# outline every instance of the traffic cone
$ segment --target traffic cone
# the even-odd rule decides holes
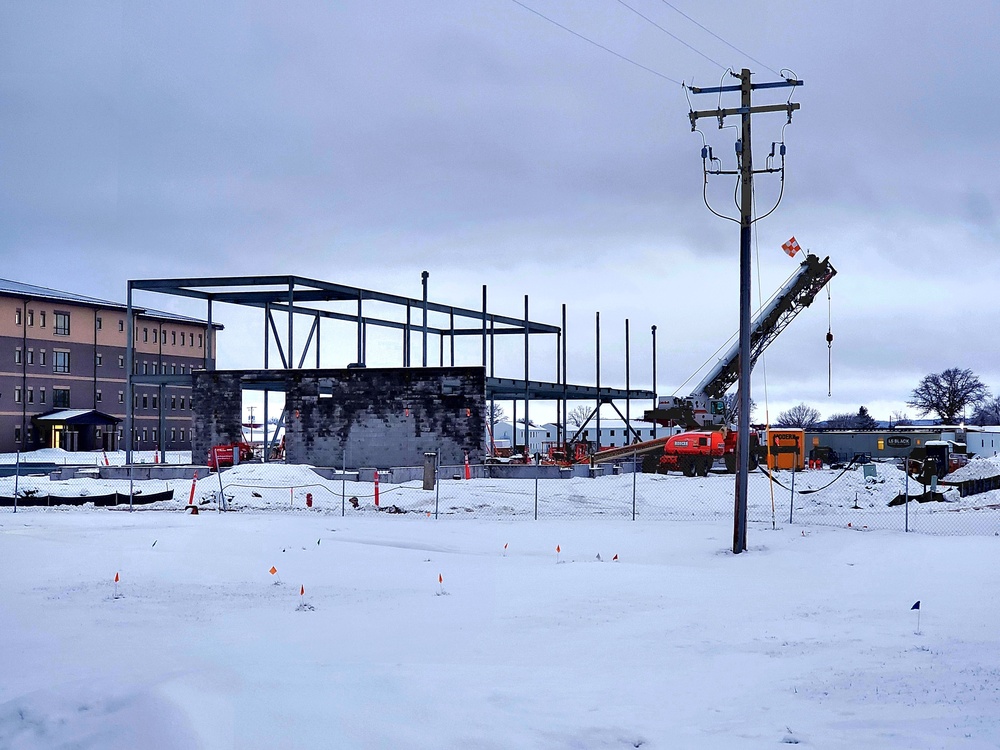
[[[469,461],[468,453],[466,450],[464,457],[464,470],[465,480],[471,480],[471,471]]]
[[[379,478],[379,473],[377,469],[374,472],[374,504],[376,508],[379,508],[380,501]]]

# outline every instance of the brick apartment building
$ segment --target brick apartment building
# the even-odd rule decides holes
[[[55,446],[70,450],[117,450],[123,443],[126,384],[126,305],[13,281],[0,279],[0,452],[26,451]],[[134,372],[143,375],[186,375],[197,369],[214,367],[214,362],[206,362],[206,323],[197,319],[134,307]],[[191,385],[134,385],[135,449],[190,450],[192,434]],[[216,352],[214,337],[207,352]],[[222,326],[212,324],[212,337]]]

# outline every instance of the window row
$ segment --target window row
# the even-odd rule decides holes
[[[134,428],[134,434],[137,441],[157,443],[159,434],[156,428],[151,429],[147,428]],[[188,431],[184,428],[170,428],[169,438],[169,442],[184,442]],[[22,429],[20,425],[14,425],[14,442],[20,444],[22,441]],[[27,432],[27,439],[29,443],[32,439],[32,427],[28,425]],[[117,434],[119,442],[123,439],[123,428],[118,428]],[[97,436],[99,439],[102,433],[100,429],[97,430]]]
[[[54,387],[51,392],[52,400],[52,406],[58,408],[69,408],[70,404],[70,388]],[[31,404],[35,403],[36,389],[33,387],[14,386],[14,402]],[[47,404],[47,391],[45,387],[40,387],[37,389],[38,403],[43,404]],[[100,391],[97,391],[97,400],[100,401]]]
[[[158,343],[167,344],[167,330],[162,328],[153,327],[151,330],[148,326],[141,329],[141,338],[144,343]],[[179,346],[185,346],[191,348],[195,348],[195,332],[180,331],[178,336],[178,331],[170,330],[170,345],[177,346],[180,341]],[[204,333],[197,333],[197,348],[200,349],[204,346]],[[137,341],[140,335],[138,325],[135,330],[135,334]]]
[[[137,409],[159,409],[159,400],[157,394],[133,394],[133,406]],[[185,410],[187,402],[187,397],[182,396],[170,395],[170,410],[179,410]],[[124,399],[123,393],[119,391],[119,402],[122,403]],[[166,399],[164,399],[164,406],[166,406]]]
[[[158,367],[156,362],[144,361],[140,364],[137,360],[134,366],[135,374],[171,374],[189,374],[195,369],[194,365],[161,362]],[[70,350],[53,350],[52,355],[53,372],[60,373],[70,373]],[[27,365],[32,366],[36,364],[36,352],[32,347],[25,350],[17,346],[14,351],[14,365]],[[47,350],[41,348],[37,353],[37,364],[43,367],[47,365]],[[103,367],[103,354],[99,352],[95,354],[95,367]],[[118,369],[125,369],[125,355],[118,355]]]
[[[56,311],[53,314],[53,329],[55,334],[60,335],[70,335],[70,312]],[[23,313],[21,308],[15,309],[15,325],[21,327],[23,317],[28,327],[34,327],[36,318],[34,309],[27,309]],[[46,328],[47,324],[46,311],[39,310],[38,313],[38,323],[40,328]]]

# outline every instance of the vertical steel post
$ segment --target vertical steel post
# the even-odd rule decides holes
[[[135,326],[133,302],[133,283],[130,279],[127,283],[127,299],[126,322],[127,329],[126,342],[126,366],[127,372],[125,396],[126,400],[125,426],[126,436],[126,454],[125,458],[126,464],[131,464],[134,447],[134,392],[133,375],[135,368],[134,345],[134,332]]]
[[[321,363],[321,315],[317,313],[315,321],[316,338],[315,349],[315,365],[316,369],[320,369]]]
[[[657,359],[656,336],[657,327],[655,324],[651,326],[652,342],[652,379],[653,401],[652,407],[655,411],[658,405],[657,392]],[[654,419],[653,426],[653,438],[657,438],[657,432],[658,424]]]
[[[407,300],[406,307],[406,320],[404,328],[403,349],[403,367],[410,367],[411,357],[410,351],[411,347],[411,304]]]
[[[530,395],[529,382],[529,299],[527,293],[524,297],[524,369],[525,389],[524,393],[525,401],[524,418],[526,459],[531,454],[530,447],[530,430],[529,407]]]
[[[742,137],[738,147],[741,185],[740,264],[740,294],[739,397],[739,416],[737,441],[738,455],[734,520],[733,552],[739,554],[747,549],[747,490],[749,462],[750,384],[751,324],[751,235],[753,204],[753,172],[751,138],[751,93],[750,70],[745,68],[741,72]]]
[[[428,281],[429,271],[423,271],[421,275],[422,282],[423,302],[422,350],[422,366],[427,368],[428,362]]]
[[[268,436],[269,402],[269,389],[265,386],[263,397],[263,427],[264,433],[262,457],[262,463],[267,463],[269,459],[269,446],[270,444]],[[265,302],[264,309],[264,336],[263,365],[265,372],[269,367],[269,351],[271,314],[269,302]]]
[[[597,452],[601,449],[601,417],[600,413],[601,405],[601,384],[600,380],[601,370],[600,339],[600,314],[599,310],[596,314],[596,388],[597,394],[596,417],[596,430],[597,434],[596,445]]]
[[[485,370],[487,363],[487,285],[482,285],[482,365]]]
[[[206,337],[204,350],[205,370],[214,370],[214,353],[212,345],[213,315],[213,300],[210,294],[207,298],[207,314]]]
[[[293,342],[294,318],[294,286],[293,282],[289,282],[288,291],[288,311],[287,350],[286,368],[290,370],[293,366],[294,355]]]
[[[632,441],[630,417],[630,338],[629,319],[625,318],[625,369],[626,391],[626,440]]]
[[[452,307],[449,314],[450,322],[450,366],[455,367],[455,333],[454,310]]]
[[[20,450],[17,449],[15,463],[15,483],[13,497],[13,512],[17,513],[17,505],[19,489],[20,456]]]
[[[566,304],[562,303],[562,324],[561,328],[562,336],[562,359],[563,363],[562,372],[563,379],[562,383],[563,387],[562,410],[562,423],[568,434],[568,401],[567,397],[568,387],[567,336],[568,338],[567,323],[567,311]],[[567,442],[564,436],[563,445]]]
[[[562,332],[561,330],[556,333],[556,384],[562,383],[561,364],[561,344]],[[560,446],[564,444],[563,430],[562,425],[560,404],[558,400],[556,402],[556,417],[555,421],[556,427],[556,445]]]
[[[357,349],[356,362],[361,365],[364,355],[363,348],[363,308],[362,293],[359,289],[357,299],[357,334]]]
[[[633,480],[632,485],[632,520],[636,520],[636,506],[637,484],[637,476],[638,470],[637,457],[637,453],[634,449],[632,459],[632,475]]]
[[[794,492],[795,476],[795,464],[793,460],[792,471],[791,483],[790,490],[790,503],[789,524],[791,525],[793,522]]]

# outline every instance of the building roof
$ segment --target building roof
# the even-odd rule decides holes
[[[6,279],[0,279],[0,293],[9,295],[68,302],[77,304],[126,311],[127,307],[124,303],[112,301],[94,297],[56,290],[49,288]],[[205,325],[206,321],[201,319],[153,309],[133,306],[134,311],[147,317],[180,322]],[[223,325],[213,322],[213,328],[221,330]]]
[[[57,423],[71,425],[104,425],[117,424],[123,420],[96,410],[74,409],[58,410],[32,417],[36,421]]]

